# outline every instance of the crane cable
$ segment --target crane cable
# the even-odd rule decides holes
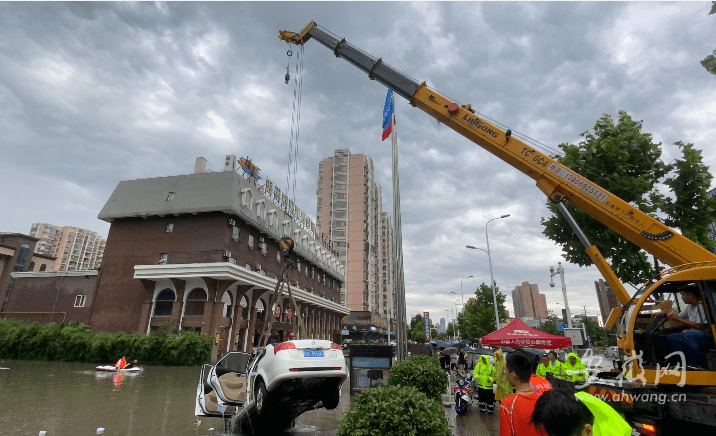
[[[300,123],[303,77],[303,54],[304,46],[300,45],[297,49],[297,58],[295,64],[294,86],[293,93],[293,105],[291,121],[291,133],[289,143],[289,152],[287,170],[286,188],[285,192],[288,198],[292,199],[294,204],[296,203],[296,174],[298,170],[298,161],[300,130]],[[292,51],[288,49],[287,56],[289,57],[288,61],[286,77],[286,85],[290,80],[289,70]]]

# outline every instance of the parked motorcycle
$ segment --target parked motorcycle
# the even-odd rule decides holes
[[[471,403],[471,399],[472,395],[471,390],[471,382],[465,374],[460,374],[454,385],[455,399],[455,412],[459,415],[464,415],[467,411]]]

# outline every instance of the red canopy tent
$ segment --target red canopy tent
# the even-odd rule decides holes
[[[556,349],[572,345],[571,339],[568,337],[550,334],[532,328],[527,325],[520,318],[516,318],[503,328],[482,337],[482,345],[503,346],[518,348]]]

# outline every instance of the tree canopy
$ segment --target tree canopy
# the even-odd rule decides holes
[[[599,185],[644,212],[680,229],[683,234],[710,249],[714,248],[707,236],[709,223],[716,221],[716,208],[707,193],[712,178],[702,160],[701,152],[691,144],[675,143],[682,151],[683,157],[672,164],[665,164],[661,158],[661,143],[653,143],[651,134],[642,132],[643,121],[636,121],[624,111],[620,111],[616,124],[610,115],[605,114],[594,124],[593,132],[585,131],[581,135],[584,139],[577,144],[559,144],[565,156],[555,158],[568,167]],[[653,278],[656,274],[646,252],[565,201],[567,208],[589,239],[610,263],[618,278],[623,282],[636,286]],[[553,215],[542,219],[543,233],[564,249],[566,261],[583,266],[593,264],[582,245],[555,205],[548,201],[547,205]],[[662,194],[657,188],[662,181],[673,193],[673,199]]]
[[[701,61],[701,65],[708,71],[716,76],[716,51],[714,49],[713,54],[709,55]],[[716,0],[712,4],[711,9],[709,15],[716,13]]]
[[[482,282],[475,291],[475,298],[468,301],[463,312],[458,315],[458,328],[462,337],[471,341],[477,341],[483,336],[496,330],[495,317],[492,289],[489,285]],[[501,323],[509,317],[504,305],[506,296],[498,290],[500,288],[496,286],[495,289],[500,320]]]

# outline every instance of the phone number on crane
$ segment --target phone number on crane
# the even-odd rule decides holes
[[[584,192],[590,195],[601,202],[606,201],[609,196],[589,183],[576,176],[558,165],[553,163],[547,168],[552,172],[558,175]]]

